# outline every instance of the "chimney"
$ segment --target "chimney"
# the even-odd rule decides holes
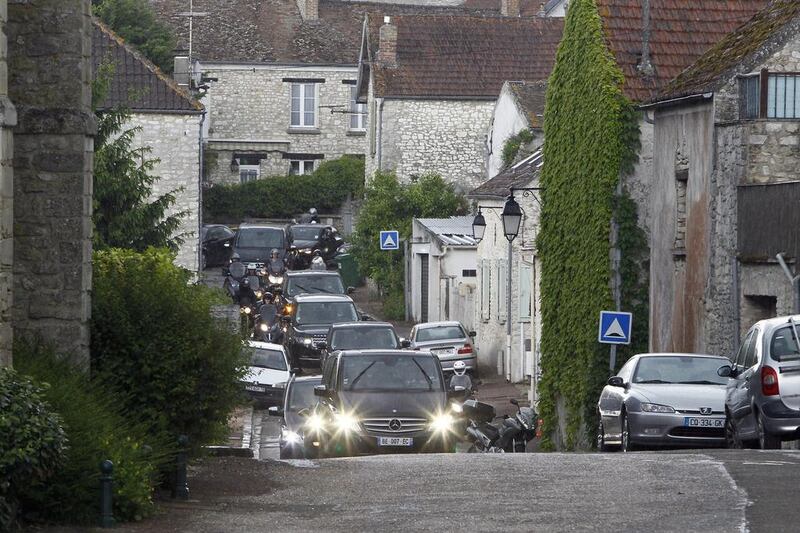
[[[650,11],[650,0],[642,0],[642,51],[640,60],[637,65],[637,69],[642,76],[647,77],[653,77],[655,73],[651,60],[650,53],[650,36],[651,32]]]
[[[501,0],[501,15],[508,17],[520,17],[520,7],[519,0]]]
[[[397,67],[397,27],[391,24],[391,17],[385,15],[384,24],[380,27],[379,34],[379,47],[377,57],[378,62],[387,67]]]
[[[319,16],[319,0],[296,0],[303,21],[314,21],[318,20]]]

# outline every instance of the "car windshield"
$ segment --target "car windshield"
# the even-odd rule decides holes
[[[358,317],[354,304],[351,302],[304,302],[298,304],[295,318],[297,325],[314,324],[328,324],[357,321]]]
[[[383,349],[396,349],[399,347],[397,337],[392,327],[349,327],[347,328],[335,329],[331,337],[331,350]]]
[[[439,391],[443,389],[438,370],[432,357],[397,355],[365,355],[356,357],[348,357],[343,359],[342,386],[344,390],[357,391],[392,391],[399,392]]]
[[[290,297],[305,293],[315,293],[344,294],[344,288],[341,278],[337,275],[328,275],[318,276],[311,275],[307,276],[296,276],[290,277],[287,283],[286,295]]]
[[[284,249],[284,238],[282,230],[275,228],[241,228],[237,240],[237,246],[243,248],[273,248]]]
[[[318,240],[321,231],[321,227],[292,227],[292,236],[294,240],[298,240],[313,241]]]
[[[656,357],[642,357],[637,366],[632,382],[643,384],[711,384],[723,385],[727,383],[727,378],[721,377],[717,374],[717,370],[728,363],[726,359],[718,358],[683,356],[660,356]]]
[[[295,382],[290,386],[288,393],[287,407],[289,411],[297,412],[303,409],[312,408],[317,402],[314,392],[314,386],[321,384],[321,378],[314,380]]]
[[[251,366],[255,367],[279,370],[288,370],[285,357],[281,351],[275,350],[256,348],[252,358]]]
[[[791,361],[800,359],[800,353],[793,328],[791,325],[777,329],[773,335],[771,342],[770,351],[771,358],[775,361],[781,362],[786,361]],[[797,329],[800,333],[800,324],[798,324]]]
[[[418,329],[415,340],[418,342],[425,342],[445,340],[460,339],[465,338],[464,333],[460,326],[454,325],[442,326]]]

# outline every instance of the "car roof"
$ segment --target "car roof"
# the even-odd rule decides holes
[[[312,227],[316,228],[321,227],[333,227],[329,224],[311,223],[302,223],[300,224],[293,224],[290,226],[291,228],[300,227]]]
[[[634,357],[643,358],[647,358],[669,356],[688,356],[702,358],[720,358],[727,359],[725,356],[709,354],[684,353],[676,352],[659,352],[657,353],[646,353],[638,354]]]
[[[337,323],[331,325],[331,329],[351,329],[355,327],[360,329],[364,328],[383,327],[388,327],[394,329],[394,327],[391,323],[385,322],[367,321],[369,322],[356,322],[352,321],[350,322]]]
[[[418,329],[427,329],[436,327],[449,326],[462,326],[460,322],[456,321],[441,321],[439,322],[430,322],[420,323],[415,326]]]
[[[800,330],[800,315],[785,315],[783,316],[767,319],[762,320],[755,323],[754,326],[758,326],[766,330],[769,329],[769,330],[783,326],[789,324],[789,319],[792,317]]]
[[[272,343],[259,341],[248,340],[248,345],[255,348],[266,349],[280,351],[284,351],[283,345],[279,344]]]
[[[287,273],[288,277],[315,276],[327,277],[332,276],[336,276],[340,277],[340,273],[337,271],[310,270],[309,270],[300,270],[296,271],[288,271]]]
[[[364,355],[392,355],[408,357],[421,356],[436,358],[431,352],[425,351],[390,349],[363,349],[361,350],[342,350],[339,354],[343,357],[358,357]]]
[[[301,294],[294,297],[296,303],[311,302],[327,303],[328,302],[349,302],[353,303],[353,301],[348,295],[324,294],[313,293],[311,294]]]
[[[243,223],[239,225],[239,229],[257,228],[268,229],[273,229],[278,230],[282,232],[285,231],[283,227],[270,225],[266,224],[248,223]]]

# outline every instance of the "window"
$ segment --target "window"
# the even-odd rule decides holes
[[[310,128],[316,126],[316,84],[312,83],[293,83],[291,86],[291,127]]]
[[[756,75],[740,79],[740,93],[742,96],[741,100],[740,115],[742,119],[755,119],[759,117],[760,87],[760,76]]]
[[[530,319],[532,314],[532,289],[533,269],[531,265],[522,264],[519,273],[519,319]]]
[[[736,357],[735,360],[732,361],[734,365],[740,369],[740,370],[744,368],[745,360],[747,356],[746,355],[751,345],[754,341],[755,334],[755,330],[751,330],[746,337],[744,341],[741,345]]]
[[[497,317],[500,322],[504,322],[507,317],[507,264],[505,260],[498,260],[497,274],[498,278],[497,283],[497,287],[498,295],[497,299],[498,303],[498,310]]]
[[[350,111],[351,109],[349,129],[355,131],[366,131],[366,116],[367,108],[366,104],[358,103],[357,100],[358,95],[357,86],[353,85],[350,89],[351,93],[350,98]]]
[[[240,165],[239,170],[240,182],[245,183],[256,180],[260,177],[260,165]]]
[[[289,175],[298,175],[309,174],[314,171],[315,161],[313,160],[291,160],[290,163]]]
[[[490,302],[491,288],[491,269],[489,260],[481,260],[480,268],[481,272],[480,300],[481,302],[481,318],[485,321],[489,320],[490,316],[491,300]]]
[[[756,353],[758,341],[759,332],[758,330],[754,330],[751,335],[748,343],[745,349],[744,358],[743,368],[746,369],[750,368],[757,363],[757,353]]]
[[[768,74],[767,93],[767,118],[800,118],[800,82],[797,81],[800,75],[792,74]]]
[[[477,271],[474,269],[463,269],[462,272],[462,277],[466,278],[470,277],[472,278],[477,277]]]

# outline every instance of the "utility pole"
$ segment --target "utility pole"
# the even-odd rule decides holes
[[[610,250],[611,276],[611,287],[612,297],[614,301],[614,309],[621,312],[621,276],[620,272],[621,252],[619,245],[619,224],[615,216],[612,215],[610,231]],[[610,375],[614,375],[616,366],[617,344],[610,344],[609,363]],[[621,179],[618,181],[616,193],[619,196],[622,192],[622,184]]]

